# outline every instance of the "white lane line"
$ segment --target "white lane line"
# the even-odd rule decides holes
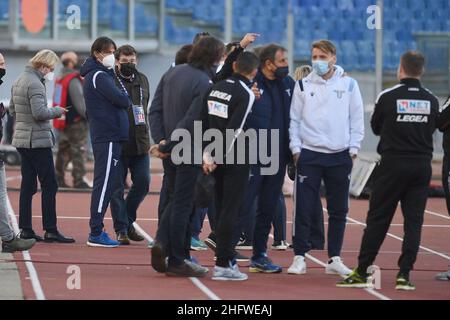
[[[35,295],[37,300],[46,300],[37,272],[33,264],[29,251],[23,251],[22,253],[30,278]],[[12,225],[14,230],[17,235],[20,230],[19,230],[16,216],[13,209],[8,196],[6,198],[8,213],[10,216]]]
[[[371,288],[364,288],[365,291],[381,300],[387,300],[385,301],[393,300],[388,297],[378,292]],[[326,264],[325,263],[309,254],[306,254],[305,257],[306,257],[310,260],[320,265],[325,268],[326,266]],[[269,237],[273,239],[275,237],[271,234],[269,234]]]
[[[439,213],[434,212],[429,210],[425,210],[425,212],[431,215],[440,217],[445,219],[450,220],[450,217]]]
[[[215,294],[206,286],[197,278],[190,277],[192,278],[189,278],[194,285],[198,288],[205,294],[207,295],[210,300],[222,300]]]
[[[441,257],[447,260],[450,260],[450,256],[449,256],[445,254],[431,249],[423,246],[419,246],[419,248],[423,250]],[[367,226],[366,224],[362,222],[347,216],[347,220],[365,227]],[[387,235],[388,236],[402,242],[404,241],[404,239],[400,237],[388,232]],[[326,208],[323,208],[324,212],[328,212]]]
[[[214,300],[221,300],[220,298],[198,279],[197,278],[189,277],[190,281],[207,296],[208,296],[209,299]],[[133,225],[138,233],[142,235],[149,243],[153,242],[154,239],[147,233],[135,222],[134,221]]]
[[[133,226],[137,232],[138,233],[142,236],[147,240],[149,244],[152,243],[153,243],[154,239],[147,233],[135,222],[134,221]]]
[[[447,260],[450,260],[450,256],[423,246],[420,246],[420,249],[436,255],[441,257]],[[347,218],[347,219],[355,223],[357,223],[364,227],[368,226],[366,224],[352,218],[348,217]],[[404,241],[404,239],[400,237],[390,233],[387,233],[388,236],[402,242]]]

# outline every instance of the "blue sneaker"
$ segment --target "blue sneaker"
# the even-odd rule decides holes
[[[257,258],[252,257],[249,268],[249,272],[254,273],[281,273],[282,271],[282,267],[274,264],[267,256],[268,255],[264,254],[263,255]]]
[[[202,241],[198,239],[194,238],[196,237],[191,237],[191,242],[190,249],[196,251],[204,251],[208,250],[208,246]]]
[[[101,235],[95,237],[89,234],[89,238],[87,242],[87,245],[91,247],[99,247],[112,248],[120,246],[119,242],[111,239],[106,232],[102,231]]]

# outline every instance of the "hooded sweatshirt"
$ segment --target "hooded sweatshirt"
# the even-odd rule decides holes
[[[128,140],[129,129],[129,125],[127,109],[132,105],[129,96],[116,86],[114,71],[105,67],[99,62],[92,58],[88,58],[81,69],[81,76],[85,78],[83,87],[86,106],[86,112],[90,127],[90,131],[92,143],[121,142]]]
[[[335,73],[329,80],[325,80],[314,72],[301,81],[296,83],[291,106],[290,116],[291,120],[289,132],[290,138],[290,148],[293,154],[299,153],[304,148],[312,151],[331,154],[348,150],[352,154],[357,154],[364,136],[364,110],[362,97],[356,80],[344,75],[344,71],[340,66],[335,66]]]

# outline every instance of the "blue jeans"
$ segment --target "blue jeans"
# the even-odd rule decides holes
[[[210,225],[211,231],[215,231],[214,218],[215,220],[215,203],[216,202],[212,201],[208,208],[200,208],[194,207],[194,212],[192,217],[191,218],[190,224],[191,234],[193,238],[199,239],[200,234],[202,230],[205,217],[208,216],[209,223]]]
[[[115,190],[111,199],[111,212],[116,233],[126,233],[131,226],[136,221],[137,215],[137,209],[142,202],[149,191],[150,179],[150,162],[148,153],[143,155],[133,156],[130,157],[122,156],[118,169],[119,172]],[[132,183],[131,187],[126,198],[124,198],[124,191],[126,178],[128,174],[128,171],[130,171]]]

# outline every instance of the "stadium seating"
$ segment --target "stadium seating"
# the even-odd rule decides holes
[[[375,4],[377,0],[291,0],[294,15],[295,37],[294,49],[296,58],[300,60],[309,60],[311,42],[323,38],[333,40],[339,49],[339,60],[350,70],[373,70],[375,63],[375,31],[366,27],[369,16],[367,10],[369,6]],[[422,32],[436,33],[443,32],[450,32],[450,0],[384,0],[384,21],[383,54],[385,69],[394,70],[398,62],[398,57],[404,50],[417,48],[415,34]],[[224,31],[225,9],[225,0],[166,0],[167,16],[165,22],[166,42],[176,45],[190,43],[197,32],[214,30],[219,33]],[[249,31],[261,33],[261,37],[257,42],[261,44],[276,42],[286,45],[288,0],[257,0],[257,6],[253,0],[233,1],[232,21],[233,29],[233,36],[236,40]],[[102,29],[109,29],[123,34],[127,32],[128,11],[127,0],[98,1],[98,22]],[[159,28],[158,11],[153,9],[151,11],[144,1],[136,1],[134,12],[136,37],[157,37]],[[68,6],[72,4],[80,6],[82,12],[90,12],[91,0],[59,0],[59,14],[63,17]],[[0,1],[0,20],[8,19],[9,1]],[[82,14],[82,22],[89,22],[90,14]],[[49,11],[49,20],[52,15],[51,5]]]
[[[145,6],[139,3],[136,3],[134,11],[135,19],[135,31],[137,37],[142,36],[154,36],[156,37],[158,33],[159,25],[158,17],[154,14],[148,13]]]
[[[335,42],[339,49],[340,60],[348,70],[373,70],[375,63],[375,30],[370,30],[367,26],[368,15],[367,8],[377,2],[374,0],[293,0],[294,20],[296,36],[295,49],[295,56],[303,60],[309,59],[309,46],[312,41],[323,38],[328,38]],[[441,32],[450,31],[450,0],[385,0],[384,12],[384,28],[383,55],[385,69],[394,70],[398,63],[398,57],[404,50],[417,48],[414,34],[420,32]],[[286,38],[286,21],[288,1],[282,0],[260,0],[257,7],[252,0],[234,1],[233,14],[233,32],[236,38],[250,31],[261,33],[260,43],[276,42],[285,44]],[[225,13],[223,0],[214,1],[172,0],[167,0],[167,7],[180,12],[191,14],[194,22],[204,22],[223,26]],[[190,41],[192,33],[176,29],[180,28],[171,24],[168,41],[175,44],[186,43]]]
[[[309,51],[305,49],[305,45],[297,42],[309,43],[320,38],[327,38],[337,42],[341,63],[349,70],[373,70],[375,63],[375,30],[369,30],[365,24],[368,18],[367,7],[377,2],[373,0],[297,0],[294,1],[295,11],[296,43],[294,52],[298,58],[308,59]],[[413,34],[420,32],[450,32],[450,0],[429,1],[425,0],[384,0],[384,33],[383,50],[384,68],[392,70],[396,68],[400,54],[406,50],[418,48]]]

